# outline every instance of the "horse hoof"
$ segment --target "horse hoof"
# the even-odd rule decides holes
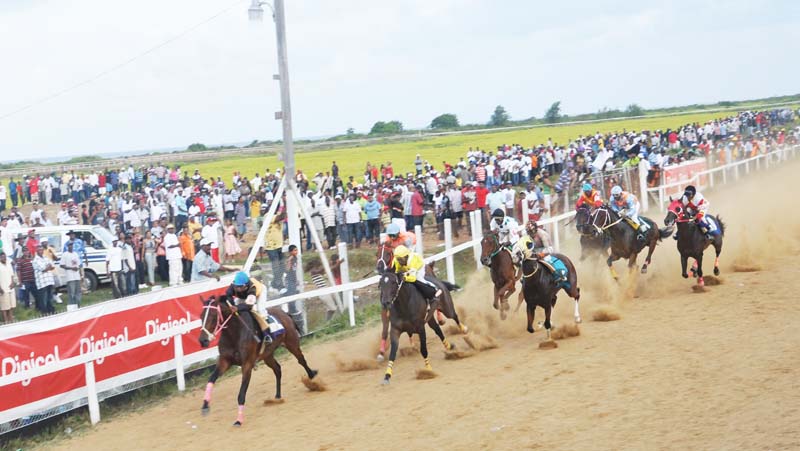
[[[717,276],[720,274],[720,271],[718,267],[715,267],[713,273],[714,271],[714,275]]]
[[[501,310],[500,315],[501,320],[506,320],[507,318],[507,314],[506,312]]]
[[[208,416],[210,412],[210,408],[208,407],[203,407],[201,410],[202,417],[203,416]]]
[[[527,332],[531,333],[532,335],[535,331],[533,327],[532,327],[527,327]]]
[[[687,273],[682,273],[682,277],[685,279],[689,279],[687,278],[689,277]]]
[[[308,373],[309,379],[313,379],[318,375],[318,371],[316,370],[311,370],[309,374]]]
[[[242,426],[242,422],[241,422],[237,420],[237,422],[236,420],[233,424],[233,426],[239,427]]]
[[[384,360],[384,355],[379,353],[376,358],[377,361],[379,362],[383,362]]]
[[[641,274],[647,274],[647,267],[642,267],[641,272]]]
[[[390,379],[385,379],[382,381],[382,385],[386,386],[390,385]]]
[[[575,319],[575,323],[579,323],[578,324],[582,322],[582,320],[580,316],[576,316]]]

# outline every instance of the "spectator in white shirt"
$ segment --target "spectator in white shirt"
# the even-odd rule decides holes
[[[63,281],[66,283],[68,295],[68,306],[76,306],[74,308],[79,308],[82,296],[81,279],[81,273],[82,259],[74,250],[72,241],[66,242],[66,251],[62,253],[60,260],[60,266],[64,271],[64,277]]]
[[[106,272],[110,275],[114,299],[122,297],[126,293],[125,278],[123,271],[123,253],[122,249],[119,245],[119,241],[115,234],[112,242],[112,246],[107,250],[106,257]]]
[[[175,286],[179,285],[182,279],[183,264],[182,261],[182,253],[180,247],[179,240],[175,232],[175,226],[172,224],[168,224],[166,228],[167,232],[164,237],[163,243],[165,248],[169,269],[169,286]]]

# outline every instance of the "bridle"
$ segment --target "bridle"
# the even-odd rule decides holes
[[[405,278],[400,278],[397,288],[394,295],[390,301],[389,300],[388,306],[394,305],[393,304],[398,297],[403,286],[405,282]],[[386,281],[388,282],[388,279],[389,275],[384,275]]]
[[[379,272],[388,270],[391,263],[391,259],[393,259],[393,252],[390,253],[392,257],[387,264],[385,257],[388,253],[386,249],[390,247],[384,242],[380,247],[380,252],[378,256],[379,259],[377,265],[382,265],[384,269],[378,269]]]
[[[505,249],[504,247],[500,245],[499,238],[499,236],[495,233],[493,233],[488,235],[487,234],[486,238],[492,238],[495,246],[494,249],[488,257],[490,261],[497,255]]]
[[[204,311],[202,320],[201,331],[205,333],[210,337],[208,341],[213,341],[218,333],[219,333],[226,328],[227,324],[234,315],[232,314],[228,316],[225,320],[222,319],[223,313],[220,305],[218,301],[210,301],[209,303],[203,306]],[[206,326],[209,314],[211,310],[215,310],[217,313],[216,320],[216,324],[213,332],[209,331]]]
[[[620,223],[624,219],[621,217],[615,221],[611,222],[610,207],[604,206],[596,209],[593,215],[592,214],[593,218],[591,224],[594,227],[598,234],[600,234],[604,232],[608,229]],[[604,213],[604,219],[602,225],[597,225],[597,220],[599,215],[597,213],[602,210]]]

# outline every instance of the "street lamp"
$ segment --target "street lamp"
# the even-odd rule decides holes
[[[251,21],[263,21],[263,5],[267,6],[272,10],[275,23],[279,73],[272,78],[280,81],[281,111],[275,114],[275,118],[282,120],[283,141],[284,145],[283,160],[285,170],[287,222],[289,237],[289,243],[296,245],[298,249],[297,276],[298,288],[302,287],[303,282],[302,263],[299,251],[302,247],[300,232],[299,207],[295,177],[295,164],[291,118],[291,108],[289,84],[288,61],[286,47],[286,38],[284,4],[284,0],[274,0],[274,6],[260,0],[251,0],[251,5],[247,12]],[[303,302],[298,300],[296,307],[303,313]],[[303,322],[305,331],[305,315],[303,315]]]

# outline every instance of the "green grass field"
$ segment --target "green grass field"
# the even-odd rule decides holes
[[[459,158],[464,156],[469,147],[491,150],[502,144],[519,144],[529,147],[546,142],[549,136],[556,143],[564,145],[572,138],[582,135],[629,130],[658,129],[675,128],[688,123],[705,121],[734,114],[734,112],[718,113],[691,113],[669,117],[613,120],[588,124],[560,125],[502,132],[490,132],[429,138],[397,143],[370,145],[296,153],[296,167],[304,171],[310,178],[317,172],[330,170],[332,160],[336,161],[343,176],[354,175],[357,181],[363,181],[362,175],[367,162],[379,164],[391,161],[396,173],[413,171],[413,161],[418,153],[437,168],[442,168],[442,161],[457,162]],[[184,164],[186,170],[198,169],[206,176],[219,176],[228,182],[234,171],[241,171],[243,175],[251,177],[257,172],[262,175],[267,167],[273,172],[283,165],[274,154],[261,157],[230,158],[219,161]]]

